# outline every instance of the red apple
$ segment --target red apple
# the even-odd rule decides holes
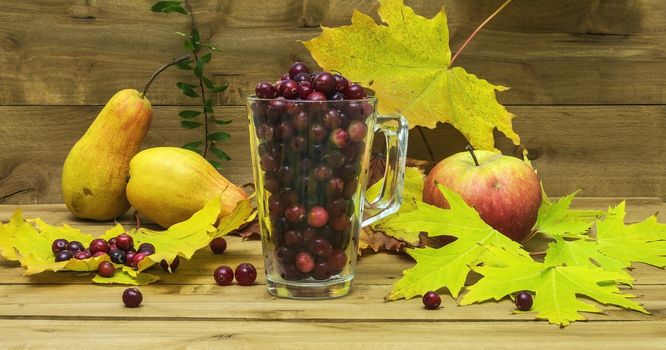
[[[481,150],[471,150],[455,154],[439,162],[430,172],[425,181],[423,196],[423,201],[441,208],[448,208],[448,204],[436,184],[436,182],[460,194],[467,204],[474,207],[484,221],[492,227],[515,241],[521,242],[529,235],[536,221],[542,197],[540,183],[534,170],[518,158]]]

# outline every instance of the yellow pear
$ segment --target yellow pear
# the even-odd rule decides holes
[[[62,191],[65,203],[74,216],[81,218],[100,220],[108,220],[118,217],[127,211],[130,205],[125,196],[126,181],[129,174],[129,162],[137,152],[149,128],[152,117],[151,103],[138,91],[133,89],[118,91],[107,103],[83,136],[72,148],[64,163],[62,178]]]
[[[130,176],[126,191],[127,197],[132,206],[145,216],[161,226],[166,228],[176,223],[186,220],[203,207],[208,200],[219,195],[221,199],[221,217],[230,214],[240,200],[247,198],[247,193],[226,179],[199,154],[189,150],[175,147],[157,147],[140,151],[130,162]]]

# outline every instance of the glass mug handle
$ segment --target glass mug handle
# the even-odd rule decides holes
[[[404,181],[406,157],[409,130],[407,120],[401,115],[390,115],[388,116],[377,116],[375,127],[375,132],[380,131],[384,134],[386,141],[386,168],[383,180],[384,184],[377,197],[370,202],[364,195],[364,216],[361,226],[364,227],[384,218],[396,212],[400,207],[404,185]]]

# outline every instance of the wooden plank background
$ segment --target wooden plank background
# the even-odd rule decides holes
[[[514,0],[473,42],[456,62],[470,71],[494,83],[512,87],[497,97],[516,115],[515,124],[550,195],[560,195],[582,187],[586,196],[656,196],[666,198],[666,40],[666,2],[659,0]],[[176,31],[188,31],[187,16],[156,14],[148,10],[154,1],[88,0],[3,0],[0,15],[0,203],[60,203],[60,171],[66,154],[111,95],[123,88],[140,88],[157,66],[184,53]],[[234,160],[225,165],[224,174],[235,182],[251,181],[248,141],[242,97],[252,93],[255,82],[277,78],[296,59],[315,65],[300,42],[318,35],[320,26],[348,25],[353,8],[372,14],[379,4],[373,0],[202,0],[193,2],[202,36],[223,50],[208,66],[218,83],[230,82],[230,89],[219,97],[218,114],[235,120],[225,128],[235,139],[223,146]],[[144,146],[179,145],[194,138],[197,132],[179,128],[177,114],[181,107],[194,102],[178,93],[174,82],[189,78],[188,73],[171,69],[159,77],[148,95],[155,108],[154,123]],[[451,48],[455,50],[479,22],[500,5],[502,0],[405,1],[419,13],[431,17],[444,5],[450,18]],[[424,132],[438,159],[461,150],[466,142],[454,129],[444,125]],[[425,159],[429,158],[419,133],[411,133],[410,157]],[[517,154],[517,149],[500,136],[497,144],[507,154]]]

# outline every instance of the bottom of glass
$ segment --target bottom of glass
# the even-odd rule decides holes
[[[325,281],[309,282],[295,282],[282,280],[276,281],[266,278],[268,293],[278,297],[294,299],[326,299],[342,297],[346,295],[350,292],[353,275],[350,275],[343,278],[338,278]]]

